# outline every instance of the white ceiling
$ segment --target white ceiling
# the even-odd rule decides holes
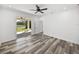
[[[48,10],[44,11],[45,13],[44,14],[38,13],[35,15],[41,15],[52,14],[57,12],[61,12],[67,10],[78,8],[79,8],[77,4],[37,4],[41,7],[39,8],[48,8]],[[30,13],[34,14],[35,11],[31,11],[30,9],[36,9],[35,4],[7,4],[7,6],[19,9]]]

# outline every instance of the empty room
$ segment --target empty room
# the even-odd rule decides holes
[[[79,4],[0,4],[0,20],[1,18],[0,23],[0,54],[79,54]]]

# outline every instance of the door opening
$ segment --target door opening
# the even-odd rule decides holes
[[[26,32],[24,33],[28,32],[31,32],[32,31],[31,28],[31,19],[29,18],[19,17],[15,18],[17,19],[16,22],[16,33],[19,34]]]

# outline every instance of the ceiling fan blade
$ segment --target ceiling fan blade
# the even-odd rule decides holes
[[[38,10],[40,8],[37,4],[36,6]]]
[[[34,11],[35,11],[37,10],[31,9],[29,10]]]
[[[47,10],[47,8],[43,8],[42,10],[41,8],[41,12],[43,10]]]
[[[45,13],[41,11],[39,11],[42,13]]]

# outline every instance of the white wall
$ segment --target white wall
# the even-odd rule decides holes
[[[76,9],[68,10],[67,10],[60,12],[52,14],[47,15],[41,18],[41,19],[43,22],[43,30],[44,34],[54,37],[68,41],[73,42],[79,44],[79,10],[77,7]]]
[[[15,30],[16,26],[16,20],[15,15],[16,17],[15,13],[10,10],[7,9],[2,6],[2,9],[0,6],[0,13],[1,11],[0,16],[0,40],[1,44],[3,42],[9,41],[15,39],[16,39],[16,28]]]
[[[2,6],[1,4],[0,6],[0,41],[1,43],[4,42],[16,39],[16,18],[17,16],[21,16],[25,17],[32,18],[32,20],[36,19],[37,16],[27,13],[22,11],[21,13],[21,11],[10,8]],[[32,30],[34,35],[34,29],[35,31],[34,26],[36,25],[32,25]],[[33,21],[32,24],[34,23]],[[36,30],[35,33],[37,32]],[[40,32],[39,30],[38,32]],[[37,21],[36,20],[36,22],[37,22]],[[37,28],[37,30],[38,30],[38,29]]]

